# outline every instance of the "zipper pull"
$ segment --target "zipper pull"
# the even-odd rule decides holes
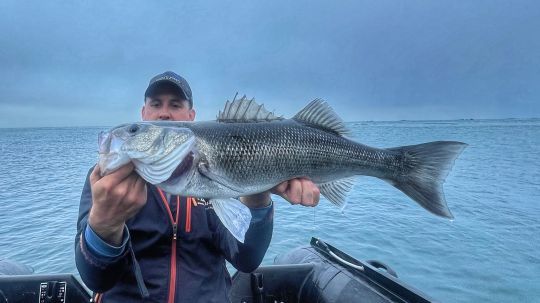
[[[177,224],[175,223],[173,223],[173,240],[177,240]]]

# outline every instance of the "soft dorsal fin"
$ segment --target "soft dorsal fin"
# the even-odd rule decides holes
[[[254,99],[247,99],[245,95],[237,101],[236,99],[236,94],[235,97],[231,103],[228,99],[225,105],[223,112],[221,110],[217,117],[217,122],[267,122],[277,120],[282,120],[285,118],[276,116],[275,114],[266,110],[262,104],[257,104]]]
[[[309,124],[312,126],[341,135],[345,135],[349,133],[349,131],[344,124],[342,120],[334,111],[324,100],[320,99],[316,99],[311,102],[303,109],[294,116],[293,119],[300,122]]]

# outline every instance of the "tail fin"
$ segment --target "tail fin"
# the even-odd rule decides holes
[[[437,215],[448,218],[454,218],[446,203],[442,186],[457,157],[468,144],[451,141],[438,141],[423,144],[399,147],[388,149],[390,150],[400,152],[403,156],[405,174],[388,181],[426,209],[431,212]]]

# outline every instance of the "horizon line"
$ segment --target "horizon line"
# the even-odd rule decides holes
[[[437,122],[460,121],[489,121],[512,120],[540,120],[540,117],[518,118],[511,117],[507,118],[469,118],[447,119],[421,119],[417,120],[415,119],[385,120],[366,120],[346,121],[342,121],[345,123],[367,123],[404,122]],[[30,126],[8,127],[0,126],[0,129],[25,129],[40,128],[44,129],[59,128],[110,128],[116,125],[73,125],[71,126]],[[130,121],[134,123],[144,121]],[[205,121],[214,121],[212,120],[202,120]],[[195,122],[203,122],[201,121],[192,121]],[[180,122],[187,122],[185,121],[177,121]],[[149,120],[144,122],[150,122]]]

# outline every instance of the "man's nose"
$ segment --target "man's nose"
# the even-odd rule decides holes
[[[169,111],[166,109],[162,110],[161,110],[159,114],[159,120],[169,120],[171,119],[171,115]]]

